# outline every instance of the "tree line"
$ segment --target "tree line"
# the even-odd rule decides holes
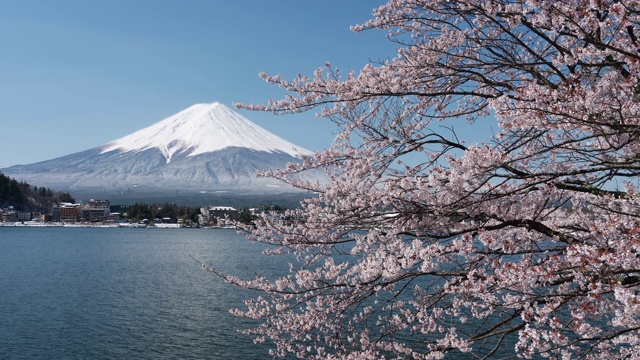
[[[33,186],[23,181],[19,182],[15,179],[0,173],[0,207],[5,207],[12,206],[16,209],[22,211],[36,211],[45,212],[50,210],[52,204],[62,202],[75,202],[75,199],[67,192],[56,192],[50,188],[44,187]]]
[[[126,218],[133,222],[138,222],[148,218],[148,220],[169,218],[171,222],[176,222],[180,219],[186,222],[197,223],[200,212],[200,208],[193,208],[186,206],[180,206],[176,204],[164,203],[165,204],[154,203],[150,204],[142,203],[136,203],[131,205],[126,212]]]

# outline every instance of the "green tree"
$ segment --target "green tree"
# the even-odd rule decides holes
[[[65,193],[59,193],[58,198],[60,202],[64,202],[75,203],[75,199],[67,192]]]
[[[257,217],[256,217],[251,213],[247,207],[244,207],[242,211],[240,212],[239,212],[237,220],[242,223],[247,224],[249,224],[253,222]]]
[[[148,204],[140,203],[135,203],[128,208],[127,214],[127,218],[131,221],[137,222],[143,219],[153,219],[153,215],[151,209],[151,208]]]

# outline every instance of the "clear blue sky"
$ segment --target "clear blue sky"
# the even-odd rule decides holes
[[[280,90],[263,82],[257,75],[262,71],[291,78],[299,73],[308,74],[328,61],[344,70],[359,69],[370,59],[375,60],[393,55],[393,46],[381,30],[357,34],[350,31],[348,26],[368,20],[373,9],[384,1],[350,0],[296,1],[290,0],[59,0],[55,1],[7,0],[0,2],[0,167],[42,161],[99,146],[157,122],[195,103],[218,101],[229,106],[234,102],[260,102],[283,95]],[[328,120],[316,118],[313,113],[283,116],[255,112],[239,111],[246,117],[282,137],[308,149],[318,150],[330,146],[335,128]]]

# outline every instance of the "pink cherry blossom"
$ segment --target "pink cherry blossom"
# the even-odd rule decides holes
[[[436,359],[449,354],[471,353],[483,358],[506,352],[520,357],[640,359],[640,201],[638,194],[640,163],[640,1],[564,1],[392,0],[373,11],[373,19],[352,28],[355,32],[383,29],[398,48],[396,56],[386,62],[365,64],[360,71],[344,72],[327,63],[308,76],[291,79],[261,74],[266,81],[288,90],[287,97],[258,105],[237,105],[250,109],[280,113],[315,111],[341,127],[333,146],[283,170],[263,173],[317,194],[286,214],[293,221],[284,224],[265,214],[256,229],[247,229],[251,239],[273,245],[276,253],[293,252],[300,261],[278,279],[242,280],[211,270],[242,287],[262,290],[264,294],[233,313],[262,320],[260,325],[245,332],[273,342],[276,357],[291,354],[303,358],[375,359],[389,357]],[[460,138],[456,130],[498,120],[494,136],[480,141]],[[304,171],[325,171],[327,183],[312,183],[304,180]]]

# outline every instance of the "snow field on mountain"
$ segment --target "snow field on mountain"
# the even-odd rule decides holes
[[[281,152],[298,158],[312,153],[269,132],[222,104],[215,102],[208,104],[196,104],[155,124],[106,144],[102,149],[101,154],[117,150],[122,152],[139,151],[155,148],[159,149],[169,163],[174,155],[185,152],[188,157],[216,151],[231,147],[237,147],[272,153]]]

